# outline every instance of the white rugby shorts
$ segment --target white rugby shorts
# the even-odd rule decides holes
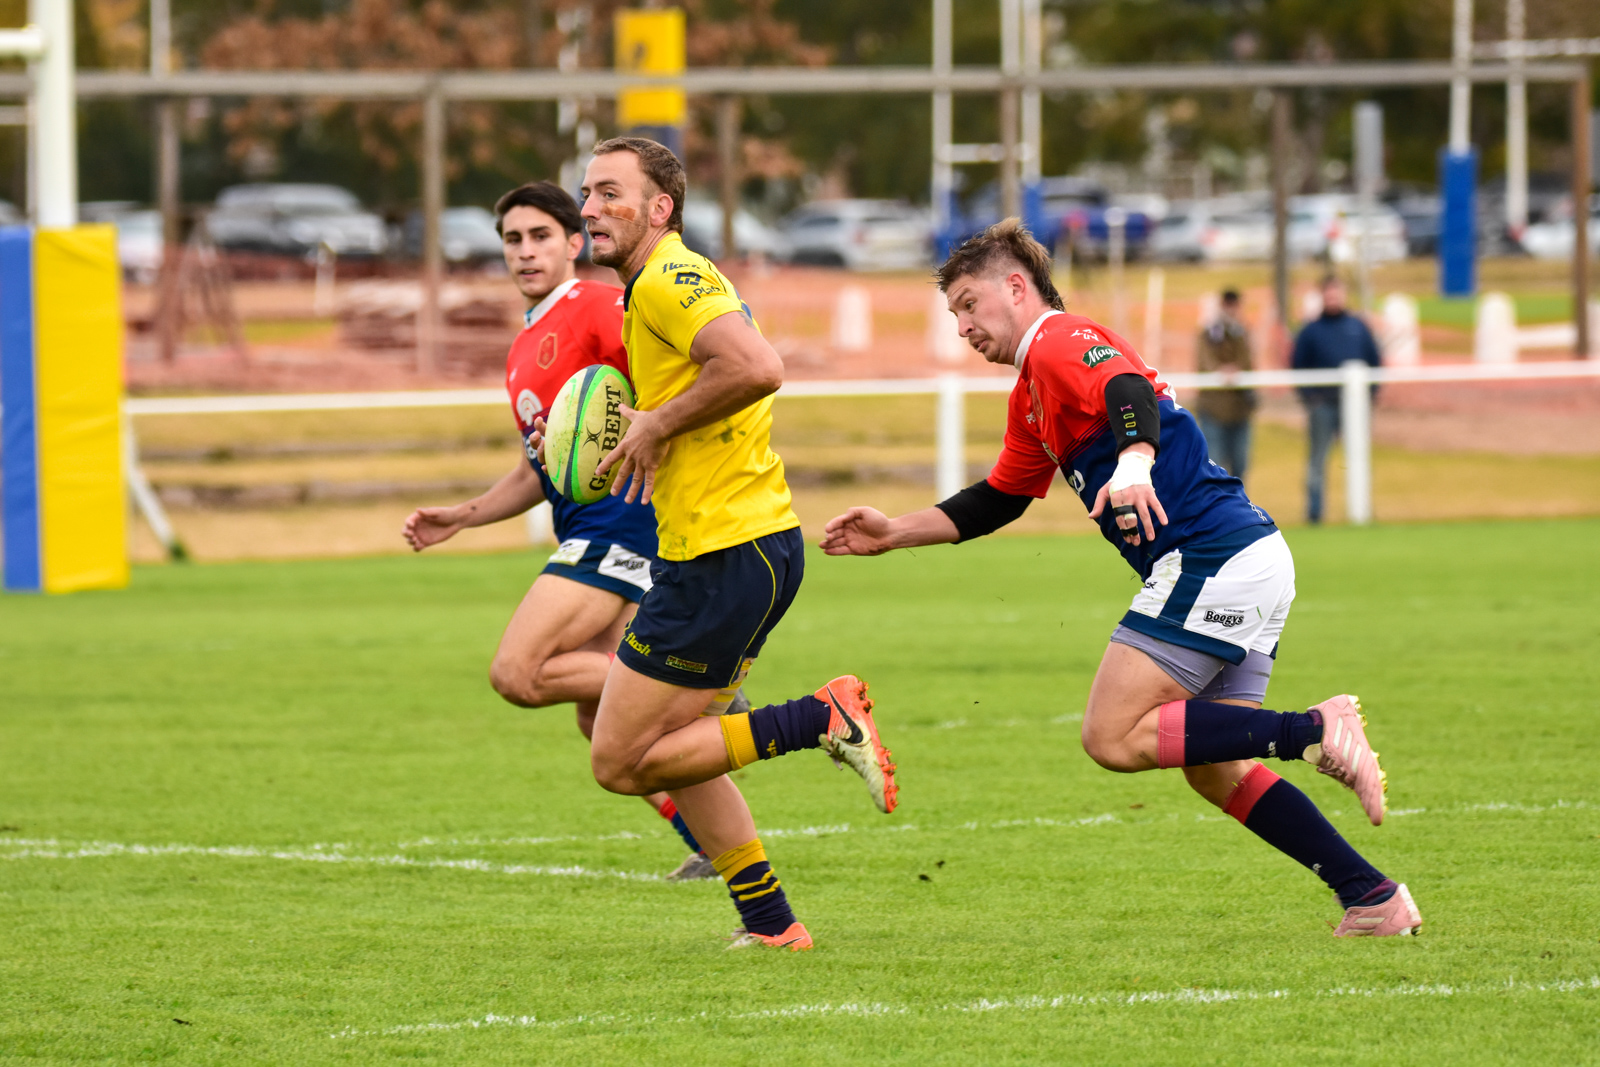
[[[1285,539],[1278,530],[1259,537],[1260,527],[1254,527],[1214,543],[1188,546],[1161,556],[1122,620],[1123,626],[1157,639],[1215,656],[1237,665],[1253,650],[1273,657],[1295,595],[1294,563]]]

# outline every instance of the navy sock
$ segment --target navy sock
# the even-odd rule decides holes
[[[780,882],[766,860],[761,859],[727,876],[727,883],[730,895],[741,917],[744,929],[752,933],[774,936],[782,933],[797,920],[788,903]]]
[[[671,818],[671,823],[682,839],[692,852],[698,853],[703,851],[682,817],[681,813],[674,812]]]
[[[661,816],[669,821],[692,852],[702,853],[703,851],[673,801],[669,797],[658,811]]]
[[[820,747],[819,737],[827,732],[831,710],[827,704],[811,694],[784,703],[765,706],[750,712],[748,721],[757,756],[762,759],[769,759],[792,751]]]
[[[1346,909],[1359,901],[1365,904],[1379,903],[1388,897],[1373,891],[1382,889],[1386,877],[1358,854],[1333,827],[1305,794],[1264,766],[1258,764],[1238,783],[1223,809],[1272,846],[1316,873],[1336,894]]]
[[[1158,764],[1163,767],[1194,766],[1245,759],[1277,758],[1284,760],[1299,760],[1308,746],[1322,739],[1323,723],[1320,711],[1282,712],[1194,699],[1169,703],[1160,708]]]

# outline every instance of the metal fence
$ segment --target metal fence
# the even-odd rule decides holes
[[[1331,370],[1265,370],[1230,375],[1183,373],[1162,376],[1180,399],[1186,391],[1233,387],[1340,386],[1347,520],[1357,526],[1372,522],[1371,389],[1376,384],[1520,381],[1600,378],[1600,361],[1571,361],[1504,365],[1471,364],[1373,368],[1356,360]],[[130,492],[157,537],[171,552],[177,545],[175,534],[140,465],[132,421],[143,416],[327,411],[506,405],[506,394],[499,388],[349,393],[203,396],[131,398],[125,401],[127,444],[124,451]],[[966,394],[1010,392],[1016,379],[1010,375],[978,378],[949,373],[928,378],[792,381],[780,388],[779,397],[840,397],[924,395],[936,397],[937,490],[940,500],[959,490],[965,481]],[[544,536],[546,511],[530,516],[530,537]]]

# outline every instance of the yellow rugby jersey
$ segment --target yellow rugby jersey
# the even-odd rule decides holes
[[[772,397],[768,396],[734,415],[672,439],[663,464],[656,473],[652,500],[658,517],[659,557],[682,562],[798,526],[781,460],[770,447]],[[625,292],[623,334],[639,410],[654,410],[689,389],[701,371],[689,357],[690,348],[701,327],[728,312],[739,312],[755,323],[734,289],[707,258],[688,250],[677,233],[670,233],[660,240],[641,271],[630,281]]]

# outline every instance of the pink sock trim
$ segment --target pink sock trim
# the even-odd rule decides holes
[[[1258,762],[1234,787],[1223,806],[1224,813],[1244,824],[1256,804],[1264,793],[1280,780],[1280,776]]]
[[[1184,766],[1186,701],[1173,701],[1158,707],[1158,767],[1165,769]]]

